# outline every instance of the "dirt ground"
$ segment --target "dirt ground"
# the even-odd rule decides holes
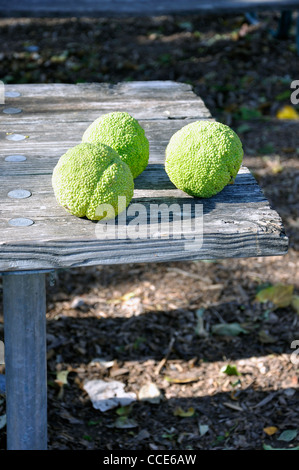
[[[289,39],[277,41],[269,32],[277,26],[277,14],[262,14],[259,26],[249,26],[242,15],[221,18],[196,16],[117,20],[72,19],[68,20],[0,20],[0,78],[8,83],[119,81],[169,79],[192,84],[195,93],[201,96],[216,119],[233,127],[239,134],[245,149],[244,163],[253,173],[271,204],[281,215],[291,246],[286,256],[262,258],[99,267],[59,271],[47,278],[48,384],[49,449],[149,449],[154,450],[207,449],[257,450],[267,448],[296,448],[299,444],[298,381],[299,369],[291,347],[292,342],[299,339],[299,316],[291,305],[279,307],[273,302],[262,303],[256,299],[257,292],[265,286],[282,284],[294,287],[294,296],[299,294],[299,161],[299,120],[279,120],[276,113],[290,102],[290,82],[298,78],[299,60],[295,47],[294,28]],[[116,380],[125,385],[125,390],[137,394],[131,405],[102,412],[94,408],[83,385],[91,379]],[[241,328],[237,334],[219,334],[219,325],[236,323]],[[5,449],[6,429],[2,424],[0,431],[0,448]],[[153,398],[142,387],[150,384],[160,393]],[[5,394],[0,395],[0,419],[5,413]],[[3,339],[3,320],[1,316],[0,338]]]

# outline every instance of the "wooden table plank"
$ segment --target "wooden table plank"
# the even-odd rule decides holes
[[[80,0],[80,2],[72,0],[66,0],[62,2],[59,0],[44,1],[36,0],[11,0],[8,2],[5,0],[0,0],[0,16],[86,16],[106,16],[110,17],[133,16],[151,16],[175,14],[205,13],[210,13],[214,14],[262,10],[265,9],[272,10],[284,8],[298,8],[298,1],[294,0],[212,0],[208,1],[186,0],[182,2],[170,0],[153,0],[150,2],[147,0],[141,0],[137,1],[133,0]]]
[[[135,82],[128,84],[109,85],[105,84],[79,85],[22,85],[6,87],[6,91],[21,93],[17,98],[7,97],[7,101],[2,108],[13,105],[22,108],[22,113],[10,116],[2,113],[0,119],[0,139],[1,143],[0,166],[0,201],[1,205],[0,222],[0,271],[40,270],[65,267],[101,264],[164,261],[183,259],[208,259],[230,257],[262,256],[286,253],[288,241],[279,216],[269,205],[253,177],[245,167],[241,168],[234,185],[227,186],[220,194],[208,199],[192,198],[174,187],[164,170],[164,155],[166,146],[171,135],[187,123],[211,117],[202,100],[192,93],[190,86],[171,82]],[[112,110],[118,110],[121,102],[125,111],[135,110],[150,142],[150,165],[135,181],[134,197],[129,207],[139,203],[146,209],[142,224],[148,228],[148,234],[142,239],[107,239],[99,238],[97,223],[70,215],[56,202],[51,185],[52,171],[60,156],[70,147],[78,144],[84,131],[93,119],[107,111],[107,102]],[[153,204],[159,205],[164,204],[176,204],[181,214],[186,206],[190,209],[193,223],[199,207],[203,209],[204,241],[202,247],[186,248],[188,234],[180,232],[180,226],[174,228],[174,237],[157,239],[150,230],[150,212]],[[34,223],[30,226],[18,227],[9,225],[10,219],[23,218],[31,219]],[[11,199],[7,194],[16,189],[28,191],[32,195],[24,199]],[[19,162],[11,162],[4,160],[8,155],[23,154],[27,160]],[[7,140],[11,132],[29,137],[19,141]],[[128,215],[126,224],[131,223],[134,217]],[[167,118],[165,112],[171,107],[172,112]],[[177,115],[177,107],[186,119]],[[63,115],[68,108],[68,121]],[[63,95],[65,99],[65,105],[63,110]]]
[[[2,126],[2,120],[0,116],[0,129],[1,155],[9,154],[17,149],[34,153],[40,153],[39,146],[46,149],[52,145],[52,148],[59,146],[63,147],[71,145],[76,145],[80,143],[84,132],[89,125],[93,120],[90,118],[84,122],[64,123],[58,121],[57,128],[52,126],[54,117],[52,117],[52,123],[50,116],[48,122],[37,125],[34,122],[30,123],[23,121],[18,116],[18,122],[13,122],[9,127],[5,122]],[[139,123],[143,127],[150,142],[159,146],[161,142],[168,141],[173,134],[183,126],[198,119],[174,120],[163,120],[145,121],[138,119]],[[14,141],[7,138],[11,134],[19,134],[27,137],[22,141]],[[161,125],[163,125],[163,133],[161,136]],[[100,113],[95,117],[99,117]],[[52,151],[57,154],[55,150]]]
[[[18,118],[24,123],[44,125],[54,118],[56,122],[91,122],[102,114],[114,111],[127,111],[137,119],[149,120],[168,119],[194,119],[211,118],[211,114],[205,106],[203,100],[193,94],[190,85],[171,82],[148,81],[150,82],[136,82],[113,85],[85,84],[73,85],[57,84],[21,85],[13,86],[7,84],[5,88],[7,96],[13,92],[21,95],[17,97],[6,96],[4,105],[0,105],[0,110],[3,114],[1,122],[9,126],[18,122]],[[17,114],[7,114],[11,108],[17,109],[21,112]],[[159,83],[163,84],[159,89]]]
[[[35,101],[43,100],[46,98],[51,98],[56,102],[59,97],[63,101],[67,92],[70,101],[74,101],[82,98],[86,101],[102,101],[121,100],[123,96],[125,99],[129,96],[134,98],[134,100],[142,99],[165,100],[169,100],[169,97],[174,100],[180,99],[183,100],[196,100],[202,103],[201,99],[193,94],[191,85],[184,83],[175,82],[168,80],[161,81],[159,80],[147,81],[121,82],[116,84],[91,82],[92,83],[65,84],[61,83],[33,84],[28,84],[6,85],[5,91],[10,92],[14,91],[20,93],[24,99],[33,97]]]
[[[204,242],[203,248],[194,252],[187,252],[185,248],[185,238],[174,240],[155,239],[133,240],[96,240],[96,223],[85,219],[80,219],[66,213],[64,209],[57,205],[51,187],[49,175],[23,178],[6,178],[1,189],[1,200],[5,200],[5,195],[13,186],[33,191],[30,198],[17,201],[7,198],[2,206],[0,226],[1,236],[0,267],[4,270],[40,269],[111,263],[131,263],[137,260],[144,262],[179,259],[210,259],[214,258],[260,256],[286,253],[287,239],[284,235],[281,221],[277,213],[272,210],[247,169],[242,168],[234,184],[227,187],[220,193],[212,198],[203,200],[189,197],[171,185],[161,165],[150,167],[136,180],[136,189],[132,203],[141,203],[145,206],[149,217],[151,204],[186,204],[191,205],[193,215],[197,204],[203,204]],[[35,224],[28,227],[9,227],[8,220],[16,217],[31,217]],[[127,224],[133,218],[127,217]],[[148,218],[144,223],[150,225]]]
[[[31,174],[48,174],[52,173],[53,167],[57,162],[60,156],[64,154],[68,149],[80,143],[83,134],[88,125],[92,122],[89,114],[87,122],[74,122],[70,127],[69,123],[61,123],[60,121],[58,126],[53,127],[53,119],[49,118],[48,123],[41,123],[37,126],[33,123],[17,123],[9,126],[4,122],[2,129],[29,137],[24,140],[17,142],[7,140],[7,133],[0,133],[1,152],[0,157],[0,174],[4,175]],[[166,147],[171,136],[183,126],[196,120],[192,119],[180,120],[163,120],[163,135],[161,135],[161,120],[146,121],[138,120],[146,133],[149,142],[150,150],[150,163],[164,162]],[[6,161],[5,158],[13,154],[23,154],[27,158],[26,162],[14,163]]]

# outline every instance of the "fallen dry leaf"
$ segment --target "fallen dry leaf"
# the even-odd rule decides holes
[[[258,333],[258,338],[260,342],[264,344],[268,344],[275,343],[277,340],[278,339],[274,337],[269,334],[263,330],[260,330]]]
[[[141,387],[139,391],[138,396],[139,400],[149,402],[155,404],[161,403],[160,402],[163,396],[157,385],[152,382]]]
[[[299,115],[295,108],[293,106],[289,105],[285,105],[285,106],[278,110],[277,114],[276,112],[276,116],[278,119],[285,120],[283,119],[297,120],[299,119]]]
[[[216,335],[223,336],[236,336],[242,333],[244,334],[248,334],[248,331],[243,328],[239,323],[235,322],[231,323],[221,323],[217,324],[212,327],[212,333]]]
[[[282,172],[284,168],[283,167],[280,161],[280,160],[279,156],[275,158],[265,157],[263,159],[266,163],[266,164],[271,170],[273,174],[277,174]]]
[[[268,302],[272,302],[276,308],[281,308],[286,307],[290,305],[293,297],[294,285],[286,285],[279,283],[278,284],[268,287],[259,291],[256,296],[256,300],[263,303]]]
[[[85,383],[83,388],[88,394],[92,402],[94,408],[104,412],[120,405],[122,406],[126,406],[130,404],[136,400],[136,395],[132,392],[124,392],[125,384],[117,381],[111,381],[107,382],[102,380],[90,380]]]
[[[178,378],[173,377],[165,376],[165,380],[171,383],[181,384],[185,384],[198,381],[199,379],[199,377],[176,377]]]
[[[270,427],[266,427],[262,430],[269,436],[270,436],[274,434],[278,431],[278,428],[274,426],[268,426]]]
[[[191,407],[187,410],[185,411],[180,407],[176,407],[173,413],[174,416],[185,417],[192,417],[194,415],[195,411],[195,409]]]

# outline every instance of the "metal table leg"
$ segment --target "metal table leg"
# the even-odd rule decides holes
[[[47,448],[47,391],[46,368],[46,293],[45,274],[14,274],[3,275],[4,328],[6,389],[7,423],[7,450],[42,450]]]

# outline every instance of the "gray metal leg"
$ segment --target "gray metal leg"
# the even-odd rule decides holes
[[[4,326],[5,358],[7,422],[7,450],[43,450],[47,448],[47,392],[46,369],[46,297],[45,274],[9,274],[3,276]]]

